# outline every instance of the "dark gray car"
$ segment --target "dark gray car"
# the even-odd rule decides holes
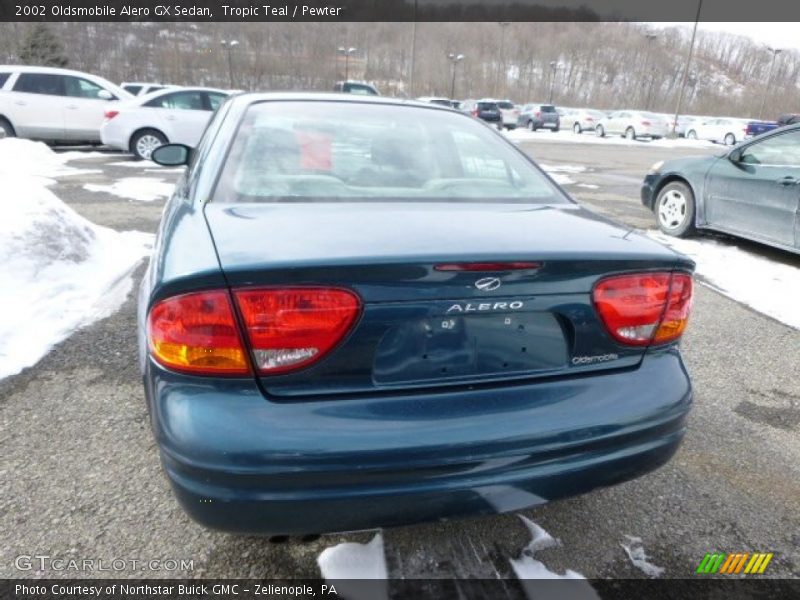
[[[800,125],[792,125],[758,137],[721,155],[679,159],[655,164],[645,178],[641,192],[642,202],[654,212],[659,228],[668,235],[687,236],[700,229],[710,229],[749,239],[800,254]]]
[[[560,127],[560,117],[554,105],[550,104],[545,104],[532,103],[523,105],[518,121],[518,126],[527,128],[532,131],[542,128],[549,129],[553,131],[559,131]]]

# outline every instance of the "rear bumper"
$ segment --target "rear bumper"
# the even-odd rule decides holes
[[[676,349],[647,355],[638,369],[570,379],[543,381],[534,384],[434,394],[283,403],[266,401],[253,382],[239,380],[222,383],[168,373],[150,365],[146,380],[154,430],[161,449],[163,464],[181,506],[197,521],[209,527],[246,533],[297,534],[366,529],[478,514],[490,514],[516,510],[635,478],[666,463],[679,446],[693,394],[688,376]]]
[[[100,137],[103,144],[112,148],[125,151],[129,150],[129,140],[125,133],[121,128],[110,123],[101,127],[100,132]]]

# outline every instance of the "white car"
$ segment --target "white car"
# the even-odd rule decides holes
[[[595,127],[595,134],[602,138],[607,134],[613,134],[624,135],[627,139],[634,140],[644,136],[653,139],[665,137],[670,131],[668,121],[657,114],[644,111],[625,110],[613,112],[608,116],[600,120]]]
[[[701,122],[694,122],[689,125],[686,132],[686,137],[690,139],[697,139],[706,140],[731,146],[744,139],[746,135],[747,125],[748,121],[732,118],[711,118]]]
[[[130,94],[107,80],[87,73],[56,68],[24,66],[0,66],[0,137],[20,137],[51,142],[100,143],[100,130],[106,110],[112,104],[133,98]]]
[[[226,91],[212,88],[180,88],[161,90],[132,100],[109,109],[101,129],[102,142],[110,147],[132,152],[139,159],[148,159],[153,150],[166,143],[179,143],[194,147],[198,142],[213,112],[229,95]]]
[[[567,109],[561,117],[561,125],[571,127],[574,133],[579,134],[585,131],[594,131],[598,122],[606,116],[604,112],[598,110],[588,109]]]
[[[119,86],[134,96],[142,96],[157,91],[165,89],[177,89],[179,86],[167,84],[139,82],[123,82]]]
[[[520,114],[520,109],[514,105],[511,101],[506,99],[507,100],[497,100],[495,101],[502,115],[502,119],[503,127],[509,130],[514,130],[517,126]]]

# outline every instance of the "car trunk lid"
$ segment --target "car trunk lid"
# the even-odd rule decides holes
[[[290,286],[345,287],[357,293],[363,305],[359,321],[335,349],[319,363],[293,373],[260,377],[269,397],[299,397],[474,384],[636,366],[645,349],[618,345],[605,331],[592,304],[592,286],[604,275],[631,271],[689,269],[692,263],[649,239],[622,228],[574,205],[533,205],[486,203],[324,203],[210,204],[204,209],[223,270],[231,288]]]

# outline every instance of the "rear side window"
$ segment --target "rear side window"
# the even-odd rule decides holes
[[[546,113],[553,113],[557,112],[555,107],[552,105],[542,105],[541,108],[541,112]]]
[[[138,95],[142,88],[142,86],[140,85],[127,85],[122,87],[128,92],[133,95]]]
[[[500,108],[506,110],[513,109],[514,107],[513,103],[509,102],[498,102],[497,105]]]
[[[202,93],[198,92],[178,92],[158,97],[147,102],[146,106],[171,109],[196,110],[206,110],[203,98]]]
[[[265,102],[251,106],[243,118],[218,182],[212,201],[222,202],[425,201],[468,202],[565,203],[569,202],[553,184],[519,152],[482,124],[455,112],[362,103],[299,102]]]
[[[0,88],[2,88],[3,87],[10,76],[10,73],[8,73],[0,72]]]
[[[65,95],[64,77],[60,75],[37,73],[21,73],[15,82],[13,90],[19,92],[48,95],[61,96]]]
[[[223,94],[208,92],[207,96],[211,110],[214,111],[224,102],[227,96]]]
[[[499,106],[495,103],[483,102],[478,102],[477,105],[479,110],[484,111],[497,111]]]
[[[97,84],[82,78],[68,76],[64,77],[65,83],[66,95],[72,97],[91,99],[98,99],[99,93],[104,89]]]

